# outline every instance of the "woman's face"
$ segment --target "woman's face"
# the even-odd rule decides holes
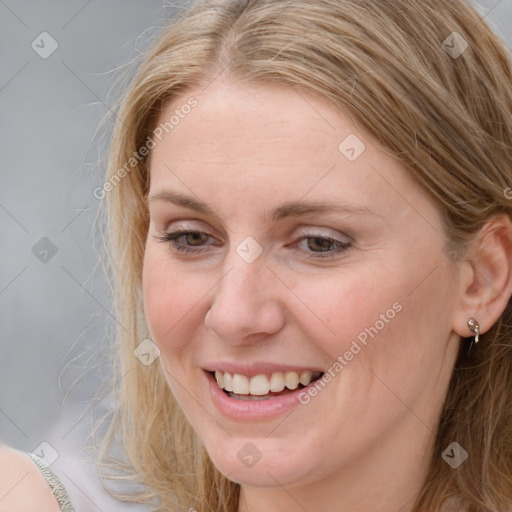
[[[460,343],[452,328],[457,311],[458,277],[445,251],[440,209],[399,163],[381,151],[324,98],[282,86],[245,86],[215,83],[203,90],[192,91],[167,107],[160,120],[163,124],[175,115],[152,151],[149,201],[150,221],[143,270],[145,312],[153,339],[161,351],[160,362],[173,393],[219,470],[236,482],[256,487],[309,486],[352,470],[371,479],[372,472],[404,465],[405,460],[424,467]],[[230,394],[220,388],[212,374],[216,371],[223,386],[233,386]],[[320,372],[325,376],[308,384]]]

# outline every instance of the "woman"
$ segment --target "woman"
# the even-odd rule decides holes
[[[512,411],[511,226],[512,92],[510,65],[506,50],[473,9],[463,2],[355,1],[201,2],[161,35],[125,95],[114,135],[106,195],[119,303],[119,407],[111,433],[122,434],[122,448],[133,477],[147,486],[138,499],[155,499],[162,510],[402,510],[431,511],[458,504],[468,511],[512,509],[512,473],[510,419]]]
[[[116,287],[119,355],[114,386],[118,405],[103,449],[105,476],[143,484],[137,493],[116,492],[117,498],[150,505],[155,510],[275,511],[279,510],[512,511],[512,303],[512,79],[509,57],[501,42],[463,0],[419,2],[410,0],[210,1],[198,3],[165,31],[145,59],[121,103],[112,142],[107,180],[97,195],[107,201],[108,247]],[[117,466],[110,449],[119,447],[124,455]]]

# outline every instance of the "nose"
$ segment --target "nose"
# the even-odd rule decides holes
[[[242,260],[238,255],[234,254],[228,271],[215,289],[211,306],[205,317],[205,325],[226,343],[234,345],[245,345],[277,333],[283,328],[286,320],[285,311],[283,305],[279,299],[279,294],[284,292],[277,284],[275,276],[265,263],[262,257],[255,262],[249,263]]]

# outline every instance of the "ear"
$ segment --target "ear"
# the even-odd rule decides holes
[[[455,332],[464,338],[474,336],[467,323],[470,317],[474,317],[479,323],[481,335],[489,331],[501,316],[511,298],[512,292],[512,222],[508,215],[500,214],[485,223],[469,248],[463,262],[464,270],[461,274],[461,298],[453,327]]]

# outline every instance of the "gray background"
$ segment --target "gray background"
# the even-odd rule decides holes
[[[64,481],[79,511],[126,510],[136,507],[116,507],[102,492],[95,478],[93,465],[79,454],[94,415],[102,412],[108,404],[92,400],[109,368],[105,363],[106,330],[111,321],[111,309],[105,290],[105,283],[92,248],[92,226],[98,204],[92,191],[102,183],[100,158],[105,155],[105,130],[97,128],[120,90],[115,81],[119,76],[117,69],[131,61],[151,43],[169,18],[187,1],[165,3],[156,0],[22,1],[0,0],[0,114],[2,121],[0,211],[1,256],[0,275],[0,440],[25,451],[44,451],[47,458],[58,455],[53,465]],[[479,10],[512,48],[512,0],[479,0]],[[41,41],[41,32],[48,32],[58,44],[56,51],[44,59],[30,46]],[[49,38],[45,40],[41,53],[51,48]]]

